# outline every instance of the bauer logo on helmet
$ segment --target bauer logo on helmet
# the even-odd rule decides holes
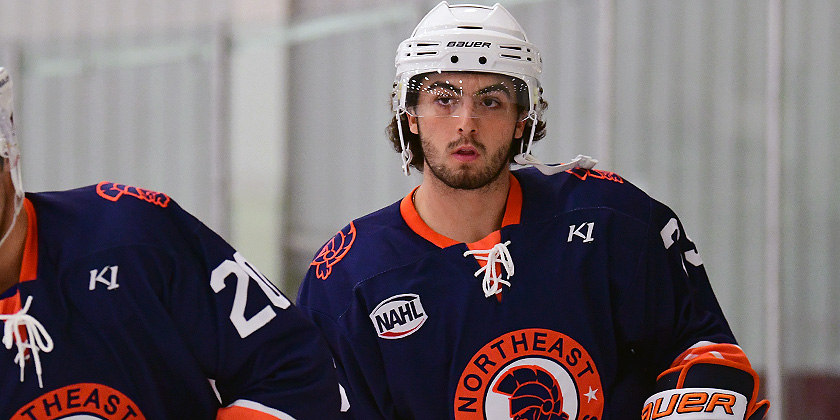
[[[483,47],[490,48],[492,44],[489,42],[475,41],[451,41],[447,43],[447,47],[468,47],[466,48],[472,47],[479,48]]]

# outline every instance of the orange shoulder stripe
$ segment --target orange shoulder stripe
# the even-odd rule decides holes
[[[220,408],[217,412],[216,420],[296,420],[290,415],[278,410],[273,409],[251,401],[237,400],[234,404],[227,407]],[[271,415],[270,413],[261,410],[271,411]]]
[[[32,204],[28,199],[24,198],[23,207],[26,213],[27,221],[28,225],[20,276],[19,280],[22,282],[37,279],[38,247],[38,238],[36,213]]]
[[[669,369],[659,375],[659,378],[681,370],[676,388],[682,387],[684,382],[685,376],[691,365],[703,363],[722,365],[739,369],[744,371],[751,375],[754,381],[753,394],[744,396],[749,399],[748,410],[754,406],[757,400],[760,381],[758,375],[752,367],[746,355],[739,346],[733,344],[708,342],[706,343],[699,343],[685,351],[679,356],[674,361]]]

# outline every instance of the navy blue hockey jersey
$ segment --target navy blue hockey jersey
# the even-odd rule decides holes
[[[25,209],[29,221],[21,283],[4,293],[0,306],[7,328],[14,314],[30,316],[46,331],[18,327],[26,346],[34,346],[39,339],[43,345],[20,350],[27,358],[21,371],[15,342],[0,351],[0,418],[17,420],[86,418],[109,419],[330,419],[337,415],[340,403],[334,368],[327,348],[315,327],[260,272],[227,243],[164,194],[113,183],[104,183],[72,191],[26,194]]]
[[[673,212],[614,173],[579,168],[547,177],[532,169],[514,170],[502,228],[475,244],[458,243],[431,230],[418,215],[408,194],[403,200],[349,224],[324,246],[312,263],[298,294],[298,304],[315,322],[326,337],[339,370],[339,379],[349,399],[349,416],[356,419],[568,419],[591,420],[638,419],[660,373],[707,354],[734,358],[750,370],[718,305],[696,249]],[[497,273],[488,285],[484,275],[491,260]],[[651,408],[654,414],[666,413],[668,400]],[[697,405],[675,405],[670,407],[697,409]]]

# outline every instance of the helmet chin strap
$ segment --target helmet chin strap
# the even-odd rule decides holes
[[[569,162],[564,164],[544,164],[531,154],[531,150],[538,120],[536,111],[531,110],[526,118],[532,120],[532,124],[527,145],[521,144],[520,153],[514,157],[514,161],[522,166],[529,165],[534,166],[545,175],[551,175],[575,168],[592,169],[599,161],[588,156],[579,154],[576,158]]]
[[[405,111],[402,109],[398,109],[395,114],[396,122],[397,127],[402,151],[401,150],[402,169],[405,175],[408,176],[410,175],[410,163],[413,158],[413,155],[406,140],[404,138],[401,121],[401,115],[405,114]]]
[[[13,197],[14,211],[13,217],[8,227],[0,239],[0,247],[5,243],[17,221],[18,216],[22,208],[24,195],[19,164],[20,156],[16,141],[14,129],[10,116],[4,111],[0,109],[0,159],[5,159],[8,167],[15,192]]]

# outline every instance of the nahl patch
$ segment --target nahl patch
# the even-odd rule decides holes
[[[421,303],[419,295],[415,294],[401,294],[390,297],[379,303],[373,311],[369,315],[379,337],[386,339],[397,339],[405,337],[414,333],[423,325],[428,318]]]

